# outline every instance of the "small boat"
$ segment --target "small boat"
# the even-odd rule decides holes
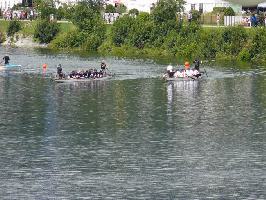
[[[169,77],[169,75],[167,73],[163,74],[163,79],[169,81],[196,81],[204,78],[205,76],[208,77],[206,70],[202,71],[201,70],[200,74],[196,75],[198,76],[194,76],[178,77]]]
[[[99,81],[110,79],[113,76],[103,76],[105,77],[91,78],[64,78],[60,79],[58,78],[52,79],[57,83],[69,83],[84,82]]]
[[[0,70],[13,70],[23,67],[21,65],[13,64],[6,64],[4,65],[0,65]]]
[[[194,77],[196,78],[192,77],[180,77],[174,78],[176,77],[170,78],[171,77],[168,77],[164,78],[165,80],[170,81],[196,81],[203,78],[198,77],[200,78],[198,78]]]

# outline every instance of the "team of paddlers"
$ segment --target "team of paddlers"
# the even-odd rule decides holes
[[[57,70],[57,78],[60,79],[75,79],[92,78],[101,78],[107,76],[106,69],[107,71],[107,66],[104,60],[103,62],[102,60],[101,65],[101,69],[98,71],[96,68],[87,70],[82,70],[78,71],[74,70],[70,73],[68,75],[64,74],[62,68],[61,64],[58,65]]]
[[[200,60],[197,59],[193,62],[195,65],[193,69],[190,68],[190,64],[189,62],[185,62],[184,69],[174,70],[172,65],[168,65],[167,67],[167,71],[164,75],[164,78],[186,78],[199,79],[197,78],[201,77],[202,73],[199,68],[200,66]]]

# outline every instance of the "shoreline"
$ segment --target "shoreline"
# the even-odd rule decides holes
[[[33,40],[33,37],[29,36],[25,37],[17,34],[12,37],[6,37],[6,41],[5,41],[0,45],[7,47],[9,46],[19,48],[17,47],[26,48],[46,48],[49,46],[46,44],[41,44]]]

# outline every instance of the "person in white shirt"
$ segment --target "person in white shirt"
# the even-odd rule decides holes
[[[174,76],[175,72],[173,69],[173,66],[172,65],[168,65],[167,68],[167,73],[169,78],[172,78]]]

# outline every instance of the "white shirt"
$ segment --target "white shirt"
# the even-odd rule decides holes
[[[167,67],[167,71],[168,71],[172,72],[173,70],[173,66],[172,65],[168,65]]]

